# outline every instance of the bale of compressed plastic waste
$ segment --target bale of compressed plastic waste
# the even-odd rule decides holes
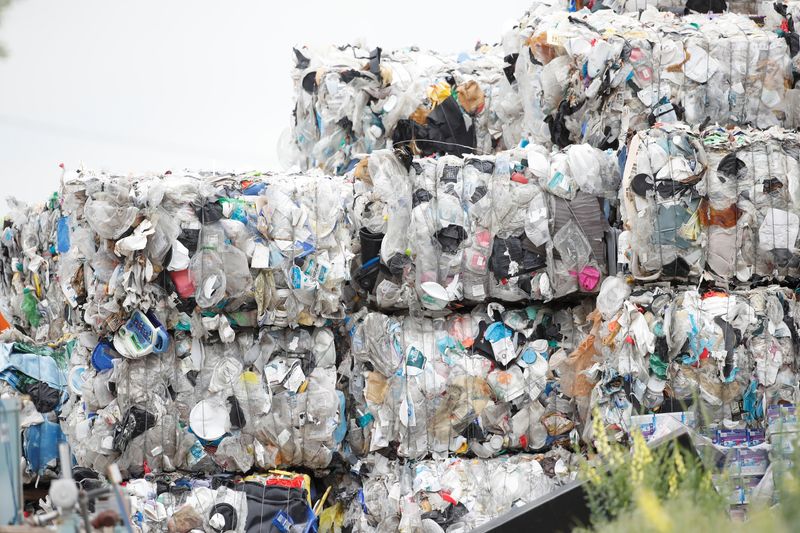
[[[505,301],[550,300],[574,293],[595,293],[602,277],[617,269],[615,253],[609,265],[611,206],[615,203],[620,175],[616,154],[581,144],[550,153],[541,146],[529,146],[491,156],[476,156],[405,159],[388,150],[377,151],[361,161],[352,174],[354,181],[353,221],[359,230],[360,257],[354,261],[353,285],[369,303],[384,309],[421,307],[439,311],[449,304],[474,303],[494,299]]]
[[[65,430],[78,464],[102,471],[114,461],[126,475],[179,470],[202,473],[239,472],[283,466],[327,467],[344,437],[344,395],[336,389],[334,333],[328,328],[262,329],[260,333],[239,332],[234,343],[208,342],[176,331],[175,341],[165,351],[137,358],[122,355],[106,342],[80,347],[82,382],[62,411]]]
[[[230,476],[206,477],[163,476],[151,476],[129,480],[123,489],[129,500],[131,522],[136,524],[144,531],[168,531],[172,533],[187,533],[191,531],[207,531],[245,533],[256,533],[260,531],[289,531],[291,527],[298,531],[316,531],[317,517],[311,504],[321,496],[313,493],[314,489],[309,476],[292,472],[272,471],[236,479]]]
[[[455,531],[469,530],[509,511],[516,506],[533,501],[548,494],[563,484],[575,478],[575,454],[563,448],[557,448],[545,454],[529,454],[523,453],[488,459],[473,459],[454,457],[438,460],[426,460],[412,463],[388,459],[379,454],[373,454],[364,460],[368,473],[362,476],[363,487],[359,498],[354,498],[346,511],[344,523],[357,531],[393,531],[400,530]]]
[[[644,281],[661,280],[695,280],[711,276],[723,284],[767,280],[782,282],[800,275],[800,253],[797,248],[800,220],[797,215],[800,198],[800,138],[795,132],[774,128],[768,130],[708,128],[697,133],[680,124],[665,124],[637,133],[630,145],[620,193],[620,216],[624,231],[620,234],[619,253],[636,279]]]
[[[598,407],[606,424],[628,428],[630,414],[693,410],[697,427],[704,430],[725,429],[765,429],[765,414],[772,405],[797,404],[797,336],[800,310],[794,290],[776,285],[728,291],[711,288],[671,287],[667,284],[631,287],[623,282],[604,285],[597,299],[597,309],[603,317],[596,342],[600,362],[587,372],[593,385],[586,393],[592,405]]]
[[[350,169],[357,155],[394,145],[410,145],[421,154],[446,153],[492,153],[496,148],[516,146],[521,139],[521,104],[512,86],[513,72],[500,47],[479,44],[472,51],[450,56],[413,48],[386,51],[379,48],[369,50],[359,46],[332,47],[316,50],[305,48],[295,51],[295,67],[292,74],[295,88],[295,106],[292,125],[281,148],[287,163],[298,163],[302,169],[321,168],[328,172],[341,174]]]
[[[561,146],[584,142],[600,148],[625,146],[627,132],[646,129],[656,123],[684,121],[690,124],[751,125],[762,129],[777,125],[793,127],[797,121],[787,94],[793,95],[793,54],[785,39],[773,32],[759,27],[746,16],[733,14],[676,16],[650,8],[636,15],[617,14],[610,10],[567,12],[539,9],[528,13],[504,39],[506,49],[519,47],[514,71],[525,114],[523,135],[530,136],[531,141]]]
[[[613,0],[603,2],[603,4],[619,13],[636,13],[652,7],[662,11],[667,11],[677,14],[706,13],[723,13],[728,12],[746,15],[757,15],[761,10],[761,4],[755,0]]]
[[[566,371],[567,359],[587,336],[587,316],[594,306],[589,302],[581,306],[554,308],[535,306],[507,310],[498,304],[477,307],[470,313],[450,315],[435,319],[411,316],[395,316],[372,312],[353,318],[349,325],[351,347],[349,356],[339,368],[349,379],[349,440],[351,451],[360,455],[378,451],[412,459],[469,453],[482,458],[493,457],[511,450],[545,450],[558,443],[570,442],[576,435],[577,418],[574,403],[560,388],[560,375]]]
[[[344,394],[337,390],[335,331],[324,324],[345,314],[342,293],[350,259],[350,231],[345,210],[353,194],[345,181],[320,175],[301,176],[209,174],[162,175],[134,179],[84,172],[66,178],[62,194],[43,206],[29,207],[14,203],[2,239],[4,311],[20,329],[43,341],[70,338],[71,355],[65,361],[9,350],[5,374],[11,380],[19,372],[60,392],[53,424],[51,458],[55,457],[62,429],[71,444],[78,464],[100,471],[115,461],[126,476],[180,469],[197,472],[238,471],[279,466],[327,467],[344,436]],[[40,383],[35,392],[49,405],[54,394]],[[32,466],[42,472],[50,458]]]
[[[315,175],[289,177],[281,175],[186,174],[143,177],[135,179],[83,172],[66,179],[62,196],[41,212],[12,205],[11,224],[5,228],[2,243],[6,258],[2,288],[13,312],[38,340],[57,339],[65,331],[91,330],[103,335],[115,332],[138,310],[143,314],[153,310],[168,330],[180,323],[203,323],[202,332],[215,331],[228,342],[235,327],[313,325],[344,316],[341,293],[349,268],[351,239],[344,208],[352,201],[350,187],[341,180]]]

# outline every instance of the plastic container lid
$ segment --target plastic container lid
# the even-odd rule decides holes
[[[420,286],[423,292],[422,303],[425,308],[432,310],[441,310],[445,308],[449,302],[449,298],[446,289],[439,284],[438,283],[429,281],[430,282],[423,282]]]
[[[227,423],[229,419],[229,415],[228,411],[223,403],[217,400],[211,399],[206,399],[197,403],[190,413],[189,421],[192,432],[201,439],[207,441],[213,441],[222,437],[227,431]]]
[[[105,370],[113,369],[113,358],[108,354],[112,346],[105,340],[98,343],[93,350],[91,358],[92,366],[99,372]]]

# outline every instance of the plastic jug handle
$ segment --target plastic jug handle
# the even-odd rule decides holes
[[[163,327],[161,327],[155,330],[155,337],[153,345],[153,352],[158,353],[165,352],[169,345],[169,335]]]

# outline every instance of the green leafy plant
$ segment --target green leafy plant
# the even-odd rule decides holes
[[[732,519],[725,491],[715,489],[711,479],[712,469],[703,467],[701,459],[675,445],[665,445],[652,450],[648,448],[642,435],[634,432],[631,437],[631,447],[610,440],[596,412],[593,427],[596,454],[581,465],[581,476],[586,482],[587,496],[592,515],[591,531],[599,533],[638,533],[644,531],[663,533],[694,531],[723,531],[730,533],[774,532],[779,533],[800,531],[800,446],[794,445],[795,452],[790,458],[773,461],[771,475],[774,482],[774,492],[752,503],[748,508],[746,521]],[[722,486],[730,485],[730,481],[722,477]]]
[[[655,449],[650,449],[641,433],[636,431],[631,434],[631,447],[611,440],[602,424],[599,413],[595,413],[593,420],[594,445],[597,453],[581,465],[581,477],[587,481],[586,490],[593,526],[598,527],[611,522],[623,514],[635,509],[650,515],[654,520],[659,516],[666,525],[669,521],[669,515],[663,513],[661,502],[685,496],[714,512],[724,513],[725,499],[714,488],[710,471],[704,469],[698,457],[674,443],[666,444]]]

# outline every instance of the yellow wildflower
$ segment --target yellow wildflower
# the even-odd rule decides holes
[[[644,516],[654,530],[660,533],[667,533],[671,531],[673,526],[672,522],[669,516],[666,512],[653,492],[647,489],[642,489],[637,494],[637,502]]]
[[[592,428],[594,436],[594,443],[598,453],[602,457],[607,459],[611,453],[611,449],[607,433],[602,421],[602,417],[599,410],[595,407],[592,413]]]
[[[701,488],[707,490],[711,490],[712,486],[712,479],[711,472],[707,470],[703,476],[701,483]]]
[[[633,454],[630,467],[631,473],[631,479],[634,485],[641,485],[644,480],[644,470],[653,460],[652,454],[644,438],[640,432],[636,431],[632,433],[633,447]]]
[[[612,467],[617,467],[621,465],[625,462],[625,454],[620,446],[616,445],[611,451],[610,449],[609,462]]]
[[[668,478],[668,493],[670,497],[674,497],[677,491],[678,481],[677,471],[673,468],[674,469],[670,469],[670,474]]]
[[[602,479],[599,474],[597,468],[593,466],[591,466],[586,469],[586,473],[588,481],[592,484],[598,486],[602,484]]]
[[[685,475],[686,471],[685,463],[684,462],[683,457],[678,447],[676,446],[673,451],[675,467],[677,473],[681,476]]]

